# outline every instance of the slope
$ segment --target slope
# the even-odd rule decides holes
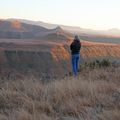
[[[2,81],[0,78],[0,89],[1,87],[0,94],[0,119],[3,120],[32,120],[33,118],[36,120],[119,120],[120,116],[120,88],[119,90],[120,82],[120,74],[118,74],[120,70],[120,67],[107,67],[109,68],[93,69],[95,70],[85,69],[80,74],[79,78],[68,77],[64,79],[59,80],[55,79],[54,81],[52,78],[51,82],[45,82],[46,80],[47,79],[42,79],[46,84],[43,84],[39,77],[39,79],[34,78],[31,72],[31,76],[28,77],[23,79],[19,78],[18,80],[8,79]]]

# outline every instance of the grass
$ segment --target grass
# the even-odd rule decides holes
[[[120,87],[119,89],[120,83],[120,77],[119,70],[120,72],[120,67],[109,67],[105,68],[101,68],[91,69],[93,70],[88,69],[81,71],[78,77],[76,78],[71,77],[67,77],[61,80],[53,80],[49,83],[45,83],[41,82],[41,80],[33,78],[34,77],[27,79],[27,78],[19,80],[6,80],[1,82],[0,87],[0,120],[119,120],[120,118]]]

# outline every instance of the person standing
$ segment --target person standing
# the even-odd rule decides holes
[[[79,38],[78,35],[75,35],[74,39],[70,46],[71,54],[72,65],[72,69],[74,76],[77,76],[78,74],[78,69],[79,65],[80,55],[81,43]]]

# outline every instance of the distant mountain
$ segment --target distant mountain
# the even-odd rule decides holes
[[[120,32],[120,29],[114,28],[108,30],[111,32]]]
[[[93,43],[93,41],[98,42],[104,42],[119,43],[120,45],[120,31],[119,29],[115,29],[114,27],[114,29],[106,30],[98,30],[86,29],[78,27],[70,26],[60,25],[47,23],[39,21],[33,21],[21,19],[8,19],[5,21],[13,23],[13,26],[16,26],[17,29],[15,29],[16,32],[14,34],[17,34],[17,37],[14,38],[18,38],[40,38],[50,40],[48,39],[56,40],[54,39],[59,39],[63,40],[66,39],[66,35],[68,39],[69,37],[74,38],[72,37],[76,34],[78,34],[82,40],[92,41]],[[20,23],[24,26],[23,24],[27,24],[28,26],[32,26],[37,27],[37,30],[33,29],[32,32],[26,32],[28,33],[23,32],[21,33],[22,35],[23,36],[19,35],[18,35],[17,31],[19,31],[21,30],[17,28],[21,27],[20,26],[20,24],[18,23]],[[42,28],[44,28],[46,32],[42,31],[42,30],[38,32],[39,27]],[[9,36],[11,36],[12,33],[8,33],[10,32],[6,33],[11,35]],[[61,32],[57,32],[57,31],[61,31]],[[14,22],[17,21],[19,22]],[[36,31],[37,33],[34,32]],[[8,28],[7,30],[9,30]],[[58,33],[62,33],[60,34]],[[13,38],[12,36],[11,38]],[[59,35],[59,38],[58,36]]]
[[[34,25],[40,26],[44,27],[48,29],[53,29],[57,27],[59,25],[55,24],[52,24],[39,21],[34,21],[22,19],[16,19],[10,18],[12,19],[7,19],[7,21],[12,21],[16,20],[21,22],[24,23]]]
[[[59,41],[63,42],[62,41],[64,42],[70,40],[72,36],[71,34],[65,31],[59,27],[56,28],[48,34],[47,35],[42,37],[41,39],[52,41],[57,42],[61,42]]]
[[[109,34],[112,34],[118,36],[116,35],[120,36],[120,29],[114,28],[108,30]]]
[[[16,19],[10,18],[12,19],[7,19],[7,21],[12,21],[17,20],[23,23],[25,23],[35,25],[44,27],[48,29],[53,29],[57,27],[58,26],[59,26],[63,29],[72,33],[76,33],[82,31],[83,29],[79,27],[69,26],[57,24],[53,24],[39,21],[34,21],[22,19]]]
[[[67,36],[70,36],[70,34],[63,30],[61,27],[57,26],[56,28],[52,29],[48,29],[40,26],[29,24],[24,23],[18,20],[13,20],[7,21],[1,20],[0,23],[0,38],[12,38],[21,39],[30,38],[28,39],[37,38],[41,38],[49,35],[52,34]]]
[[[14,20],[16,21],[1,21],[0,24],[0,38],[22,38],[20,39],[25,38],[31,38],[38,37],[49,31],[48,29],[38,26],[27,24],[19,22],[21,21]]]
[[[112,37],[103,35],[101,30],[98,35],[94,30],[85,29],[74,27],[70,27],[64,26],[64,29],[62,26],[56,25],[55,28],[51,29],[45,28],[46,27],[26,23],[22,23],[24,22],[17,20],[13,19],[15,20],[4,21],[6,20],[0,20],[0,66],[1,70],[5,70],[6,72],[6,69],[15,71],[25,74],[29,74],[29,70],[30,71],[36,75],[50,78],[55,75],[55,77],[62,77],[69,73],[70,71],[70,61],[71,63],[70,55],[69,44],[72,41],[68,42],[64,42],[72,39],[70,38],[73,38],[73,33],[72,35],[69,31],[76,30],[80,36],[82,45],[81,54],[81,63],[88,62],[92,61],[97,59],[108,58],[114,59],[118,61],[120,60],[120,45],[116,44],[109,44],[97,43],[100,42],[110,42],[115,43],[116,39]],[[120,43],[120,39],[116,40]],[[94,41],[93,43],[87,41]],[[6,39],[1,39],[3,38],[8,38]]]
[[[114,27],[114,29],[106,30],[98,30],[86,29],[79,27],[72,26],[68,26],[64,25],[56,24],[47,23],[39,21],[33,21],[21,19],[7,19],[8,21],[12,21],[17,20],[21,22],[29,24],[36,25],[44,27],[48,29],[52,29],[58,27],[56,26],[60,26],[62,29],[67,31],[73,34],[86,35],[93,35],[97,36],[95,35],[102,36],[107,36],[116,37],[120,37],[120,30],[119,29],[115,29]]]

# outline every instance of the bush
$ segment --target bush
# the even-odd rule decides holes
[[[112,65],[112,62],[108,59],[103,59],[100,64],[102,65],[100,66],[107,67],[108,67]]]
[[[113,65],[117,62],[110,61],[109,59],[104,59],[100,60],[96,59],[95,61],[89,62],[85,62],[84,65],[80,65],[80,70],[78,71],[81,71],[86,68],[91,68],[92,69],[97,68],[106,67],[115,66]]]

